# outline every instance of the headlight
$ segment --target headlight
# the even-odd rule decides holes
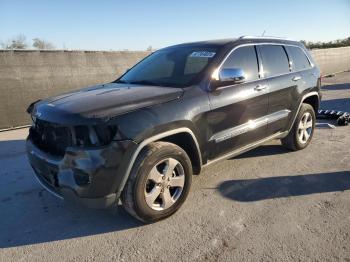
[[[115,136],[117,131],[117,127],[115,126],[108,125],[104,124],[100,125],[88,126],[77,126],[74,128],[75,132],[75,138],[77,147],[78,146],[88,146],[86,147],[95,146],[100,146],[107,145],[112,141]]]
[[[117,127],[116,126],[104,125],[96,125],[93,127],[96,133],[98,140],[100,144],[105,145],[109,144],[113,139],[115,136],[117,131]]]
[[[91,141],[90,136],[90,131],[88,126],[76,126],[74,129],[75,142],[77,146],[88,147],[93,145],[93,141]]]

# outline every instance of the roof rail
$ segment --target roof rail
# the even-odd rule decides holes
[[[293,40],[285,37],[281,37],[267,36],[250,36],[246,35],[244,36],[239,37],[239,39],[257,39],[255,38],[262,39],[270,39],[285,40]]]

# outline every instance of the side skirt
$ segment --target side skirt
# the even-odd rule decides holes
[[[239,155],[255,148],[271,140],[275,139],[279,139],[284,137],[288,135],[288,131],[284,131],[286,132],[279,132],[272,135],[256,142],[252,143],[240,148],[234,150],[222,156],[212,160],[210,160],[204,165],[201,167],[206,167],[217,162]]]

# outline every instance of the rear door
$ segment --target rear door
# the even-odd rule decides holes
[[[221,68],[239,68],[244,70],[246,78],[244,83],[224,86],[220,87],[209,94],[210,104],[212,110],[208,113],[209,151],[209,159],[213,159],[240,147],[251,143],[265,137],[267,125],[263,118],[260,122],[258,120],[266,116],[268,108],[267,86],[265,80],[261,80],[259,76],[259,68],[257,55],[255,45],[240,47],[233,51],[226,60]]]
[[[293,80],[298,83],[298,87],[300,87],[300,91],[307,88],[311,88],[317,85],[318,77],[318,76],[314,71],[311,63],[309,59],[301,48],[297,46],[288,46],[284,47],[286,48],[289,58],[291,65],[291,69],[292,73],[291,75]]]
[[[291,65],[289,61],[287,53],[284,46],[276,44],[265,44],[258,46],[259,53],[262,59],[263,75],[266,80],[267,80],[269,88],[268,103],[268,123],[267,134],[268,136],[286,130],[289,122],[292,116],[293,105],[295,104],[296,94],[299,82],[294,80],[291,71]]]

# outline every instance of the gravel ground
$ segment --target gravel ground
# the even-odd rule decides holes
[[[205,169],[200,176],[195,176],[189,197],[178,213],[166,220],[150,225],[143,225],[125,213],[121,208],[109,211],[88,209],[63,202],[41,188],[34,178],[24,153],[24,140],[27,133],[26,129],[0,133],[0,261],[141,261],[150,260],[163,261],[167,260],[252,261],[350,261],[350,126],[331,129],[321,125],[317,129],[312,143],[307,149],[297,152],[290,152],[281,147],[279,141],[274,141],[238,157],[218,163]],[[350,111],[350,72],[324,80],[323,96],[322,108]]]

